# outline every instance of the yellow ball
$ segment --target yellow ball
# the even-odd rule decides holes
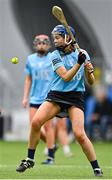
[[[11,61],[13,64],[17,64],[19,62],[17,57],[13,57],[11,60]]]

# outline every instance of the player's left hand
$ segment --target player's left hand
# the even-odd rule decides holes
[[[86,55],[84,53],[80,51],[78,56],[78,60],[77,63],[81,65],[84,63],[86,59]]]

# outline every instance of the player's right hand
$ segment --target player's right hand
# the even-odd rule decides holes
[[[92,64],[90,64],[92,63],[88,61],[85,65],[86,71],[90,74],[94,72],[94,68]]]
[[[78,59],[77,63],[81,65],[85,62],[86,58],[86,56],[83,52],[79,52]]]

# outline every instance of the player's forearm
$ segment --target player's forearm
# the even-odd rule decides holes
[[[65,75],[64,73],[62,79],[67,82],[73,79],[74,75],[75,76],[79,69],[81,65],[79,65],[78,63],[74,65],[70,70],[66,71]]]
[[[76,64],[68,71],[67,72],[65,76],[65,79],[63,80],[68,81],[72,80],[72,79],[76,74],[81,66],[85,61],[86,57],[86,55],[80,51],[78,55],[78,59]]]
[[[88,84],[91,85],[95,82],[95,78],[93,73],[94,71],[94,70],[93,66],[91,62],[87,62],[85,65],[85,73]]]
[[[93,85],[95,81],[95,78],[93,73],[90,73],[86,72],[86,78],[89,85]]]
[[[26,79],[25,82],[24,89],[24,93],[23,97],[24,99],[28,99],[30,91],[31,85],[31,80],[30,79]]]

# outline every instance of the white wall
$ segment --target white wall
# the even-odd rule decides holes
[[[8,91],[11,89],[7,90],[8,86],[8,81],[12,87],[11,91],[17,96],[16,101],[15,103],[18,104],[22,98],[23,91],[24,73],[24,67],[27,55],[31,52],[30,51],[20,32],[16,23],[15,20],[14,16],[12,12],[11,5],[11,0],[0,0],[0,72],[1,70],[0,77],[3,79],[6,84],[6,85],[5,89]],[[19,59],[19,64],[17,65],[12,64],[10,61],[11,58],[17,56]],[[2,78],[3,77],[2,72],[6,73],[4,74],[7,78],[7,82],[5,78]],[[1,87],[1,82],[0,85]]]

